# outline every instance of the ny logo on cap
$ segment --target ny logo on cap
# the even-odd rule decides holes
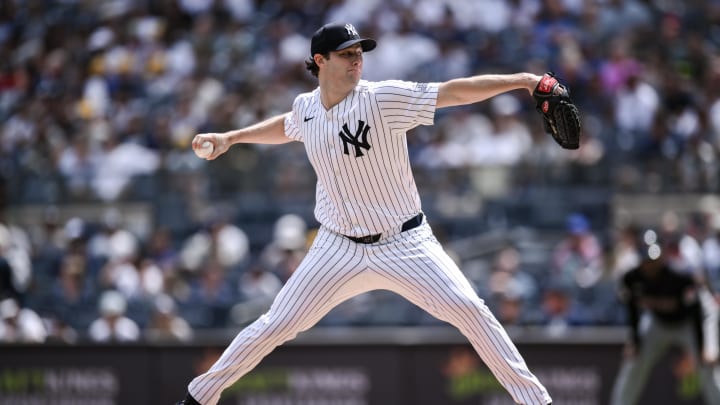
[[[345,28],[349,36],[358,37],[359,35],[357,31],[353,25],[348,23],[348,24],[345,25]]]

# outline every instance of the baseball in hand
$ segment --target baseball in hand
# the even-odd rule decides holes
[[[210,141],[206,141],[202,143],[200,147],[194,150],[196,155],[200,158],[205,158],[209,157],[212,153],[214,149],[213,145]]]

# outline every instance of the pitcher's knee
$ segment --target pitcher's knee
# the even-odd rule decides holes
[[[262,339],[278,339],[285,341],[293,338],[298,332],[294,326],[297,322],[293,323],[292,319],[286,319],[270,314],[263,315],[254,323],[249,327],[254,328],[257,336]]]
[[[484,316],[484,312],[489,311],[483,300],[477,297],[460,297],[453,302],[453,305],[457,312],[466,317],[471,317]]]

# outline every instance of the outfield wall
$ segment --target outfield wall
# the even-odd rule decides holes
[[[279,348],[264,360],[256,369],[225,392],[221,404],[265,405],[350,405],[372,404],[425,405],[466,404],[509,405],[514,403],[464,340],[452,330],[417,331],[412,328],[367,331],[335,330],[315,331]],[[36,405],[171,404],[183,396],[187,382],[216,359],[229,341],[230,335],[217,336],[190,345],[150,343],[133,345],[84,345],[0,346],[0,405]],[[582,336],[551,338],[521,336],[516,338],[520,350],[535,373],[548,386],[557,405],[606,405],[621,354],[621,342],[614,338],[593,333]],[[702,404],[696,377],[679,352],[671,352],[656,369],[640,404]]]

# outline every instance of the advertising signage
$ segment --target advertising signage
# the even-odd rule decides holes
[[[476,354],[469,344],[393,345],[289,345],[280,347],[263,360],[259,366],[224,392],[220,405],[435,405],[439,404],[512,405],[513,401]],[[0,405],[56,405],[171,404],[184,396],[187,384],[193,376],[205,370],[218,358],[225,345],[162,346],[122,345],[114,346],[0,346]],[[620,344],[526,344],[519,347],[531,369],[547,387],[558,405],[607,405],[622,351]],[[681,405],[703,405],[697,374],[685,353],[671,352],[656,368],[639,404],[671,403]]]

